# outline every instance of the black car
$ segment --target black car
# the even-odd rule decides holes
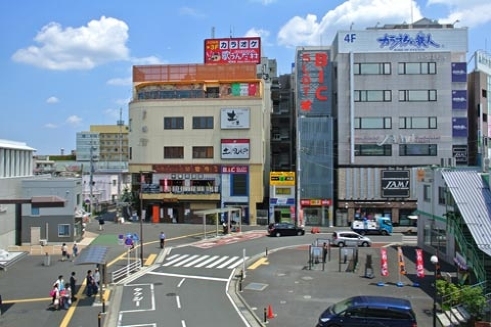
[[[274,236],[278,237],[283,236],[293,236],[295,235],[300,236],[305,234],[305,231],[303,227],[300,227],[295,225],[291,223],[273,223],[268,226],[268,232],[269,236]]]

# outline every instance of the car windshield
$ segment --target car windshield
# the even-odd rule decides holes
[[[347,299],[347,300],[334,304],[331,308],[332,313],[337,314],[339,314],[343,312],[349,307],[351,306],[351,299]]]

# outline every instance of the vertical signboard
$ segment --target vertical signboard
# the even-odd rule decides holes
[[[467,165],[468,163],[468,149],[467,145],[453,145],[452,148],[452,154],[455,159],[455,164],[458,165]]]
[[[467,66],[466,62],[453,62],[451,65],[451,78],[452,82],[460,82],[464,83],[467,82]]]
[[[455,137],[467,137],[468,135],[468,122],[466,117],[456,117],[452,118],[452,136]]]
[[[330,50],[299,50],[297,53],[297,64],[296,68],[298,77],[297,82],[297,95],[299,107],[299,115],[322,115],[324,116],[332,114],[332,106],[331,102],[332,92],[331,82],[332,66],[330,62]]]
[[[453,90],[452,93],[452,109],[460,109],[467,110],[468,101],[467,100],[467,91],[465,90]]]

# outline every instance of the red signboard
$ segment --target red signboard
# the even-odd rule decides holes
[[[244,37],[242,38],[205,39],[204,44],[204,63],[207,64],[213,63],[217,64],[236,63],[260,63],[261,57],[260,37]]]
[[[330,199],[301,199],[300,202],[301,206],[331,206],[332,202]]]

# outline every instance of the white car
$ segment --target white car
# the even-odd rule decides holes
[[[355,246],[370,247],[372,243],[369,237],[364,236],[352,231],[335,231],[332,236],[331,245],[340,247],[349,246]]]

